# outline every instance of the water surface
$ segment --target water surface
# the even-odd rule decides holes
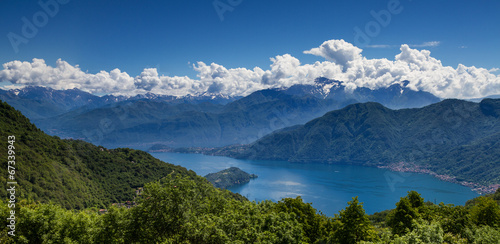
[[[229,190],[239,193],[251,200],[261,201],[267,199],[277,202],[283,198],[301,196],[305,202],[311,202],[314,207],[328,216],[332,216],[340,210],[346,207],[348,201],[352,200],[352,197],[358,196],[360,201],[364,203],[364,208],[368,214],[394,208],[400,197],[406,196],[408,191],[414,190],[420,193],[425,200],[437,203],[443,202],[447,204],[463,205],[466,201],[480,195],[466,187],[448,182],[442,181],[429,175],[421,174],[392,172],[388,170],[371,167],[347,165],[307,164],[299,164],[280,161],[265,161],[243,160],[224,157],[202,155],[197,154],[159,153],[150,153],[155,157],[163,161],[182,166],[194,171],[199,175],[204,176],[209,173],[213,173],[231,167],[237,167],[248,173],[255,174],[259,177],[246,184],[230,188]]]

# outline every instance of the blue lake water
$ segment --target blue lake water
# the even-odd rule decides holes
[[[237,167],[248,173],[255,173],[259,177],[246,184],[230,188],[229,190],[239,193],[251,200],[260,201],[268,199],[277,202],[283,198],[301,196],[305,202],[311,202],[314,207],[328,216],[332,216],[344,208],[353,197],[358,196],[368,214],[394,208],[400,197],[406,196],[408,191],[414,190],[420,193],[425,200],[438,203],[442,202],[448,204],[463,205],[466,201],[480,195],[466,187],[443,181],[429,175],[421,174],[392,172],[388,170],[370,167],[346,165],[310,164],[298,164],[280,161],[264,161],[244,160],[222,157],[193,154],[163,153],[150,153],[155,157],[163,161],[182,166],[194,171],[199,175],[204,176],[209,173],[214,173],[232,166]]]

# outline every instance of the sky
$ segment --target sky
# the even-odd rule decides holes
[[[246,95],[259,89],[290,86],[294,84],[310,84],[319,76],[340,80],[347,86],[353,88],[362,86],[374,89],[409,80],[411,89],[428,91],[441,98],[472,98],[500,94],[500,26],[500,1],[356,0],[352,1],[312,0],[308,1],[212,0],[134,1],[130,0],[110,1],[45,0],[35,1],[1,0],[0,5],[0,84],[4,89],[29,85],[38,85],[61,89],[77,88],[96,94],[133,94],[149,92],[180,96],[188,94],[215,93],[226,95]]]

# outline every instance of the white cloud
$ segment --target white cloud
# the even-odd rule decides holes
[[[320,47],[314,48],[303,52],[306,54],[312,54],[318,56],[324,57],[325,59],[330,60],[334,62],[343,66],[347,66],[347,62],[352,61],[357,59],[361,59],[361,55],[362,49],[356,47],[350,43],[346,42],[343,40],[330,40],[324,42]]]
[[[413,48],[432,47],[436,47],[440,45],[442,43],[439,41],[428,41],[430,42],[426,42],[419,44],[408,44],[408,46]],[[370,48],[396,48],[399,46],[395,45],[379,44],[376,44],[372,45],[368,45],[365,47]]]
[[[0,81],[8,81],[14,84],[19,85],[48,86],[57,89],[69,89],[76,88],[88,91],[94,93],[112,93],[133,88],[133,79],[128,74],[117,69],[115,69],[110,72],[102,71],[96,74],[89,74],[84,72],[77,66],[73,66],[62,60],[58,59],[55,67],[48,66],[43,59],[35,59],[30,62],[13,61],[3,64],[4,69],[0,71]]]
[[[155,68],[146,68],[136,78],[117,69],[92,74],[82,71],[77,65],[73,66],[59,59],[54,67],[47,65],[43,59],[34,59],[30,62],[13,61],[4,64],[0,74],[0,82],[9,82],[17,86],[30,85],[46,86],[56,89],[69,89],[76,88],[93,93],[106,93],[132,95],[149,92],[160,94],[180,96],[213,93],[231,96],[244,96],[258,90],[277,87],[287,87],[297,84],[312,84],[318,76],[343,81],[345,85],[351,89],[358,87],[367,87],[373,89],[385,87],[408,80],[410,89],[427,91],[442,98],[468,98],[481,97],[500,93],[500,75],[495,75],[498,69],[489,69],[460,65],[456,68],[445,66],[437,59],[431,56],[431,51],[414,49],[409,45],[401,45],[400,52],[392,59],[368,59],[361,54],[362,50],[343,40],[332,40],[324,42],[321,46],[303,52],[327,59],[310,64],[301,64],[300,60],[288,54],[280,55],[270,58],[271,64],[267,70],[257,67],[252,69],[242,68],[229,69],[216,63],[206,64],[200,61],[192,65],[197,74],[197,79],[192,79],[186,76],[160,76]],[[435,46],[440,42],[429,42],[420,45]]]
[[[373,45],[368,45],[365,47],[370,48],[392,48],[395,46],[393,45],[380,44],[377,44]]]
[[[410,45],[408,46],[416,48],[423,47],[436,47],[440,45],[440,41],[431,41],[429,42],[425,42],[421,44],[415,44]]]

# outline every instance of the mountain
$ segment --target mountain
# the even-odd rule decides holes
[[[78,138],[97,144],[111,147],[125,145],[139,147],[160,143],[175,147],[188,146],[221,146],[238,143],[249,143],[277,129],[306,122],[311,119],[322,115],[328,111],[339,107],[334,101],[323,100],[310,96],[299,97],[286,94],[280,91],[270,90],[262,90],[233,102],[224,105],[209,103],[168,103],[159,101],[145,100],[126,101],[112,104],[89,110],[85,108],[79,109],[54,117],[36,122],[40,127],[49,134],[67,138]]]
[[[362,87],[358,87],[354,89],[348,89],[344,83],[340,81],[327,79],[323,77],[318,77],[312,85],[295,85],[285,89],[282,89],[285,93],[299,96],[304,95],[311,95],[318,98],[334,100],[340,104],[348,105],[349,104],[369,102],[377,102],[391,109],[412,108],[422,107],[442,100],[428,92],[420,91],[415,91],[409,88],[408,87],[409,81],[404,81],[400,83],[397,83],[385,88],[384,87],[372,90],[372,89]]]
[[[231,97],[208,93],[195,96],[176,97],[149,93],[129,97],[108,95],[100,97],[75,89],[62,91],[53,90],[49,88],[33,87],[9,91],[0,97],[9,97],[7,101],[27,115],[40,128],[49,134],[67,138],[81,139],[92,143],[109,147],[117,147],[124,146],[138,148],[146,148],[156,144],[162,144],[168,147],[215,147],[233,144],[245,144],[250,143],[276,130],[290,126],[304,123],[329,111],[362,101],[376,101],[393,108],[424,106],[440,100],[429,93],[413,91],[406,87],[408,83],[396,84],[390,87],[373,90],[366,88],[347,89],[344,83],[319,77],[313,85],[296,85],[288,88],[272,89],[257,91],[243,98]]]
[[[203,94],[199,96],[190,96],[180,97],[154,94],[152,93],[140,94],[133,96],[111,95],[97,96],[87,92],[82,91],[76,88],[65,90],[56,90],[51,88],[34,86],[28,86],[20,89],[0,90],[0,99],[8,103],[15,108],[19,110],[31,120],[37,120],[44,119],[60,115],[67,112],[80,108],[84,108],[87,110],[98,108],[102,106],[114,103],[126,101],[145,100],[170,103],[175,104],[181,104],[183,103],[196,104],[204,103],[225,104],[236,100],[240,97],[230,97],[213,94]]]
[[[485,99],[491,98],[492,99],[500,99],[500,94],[498,95],[492,95],[484,97],[477,98],[467,99],[465,100],[478,103]]]
[[[485,99],[480,104],[458,100],[447,100],[421,108],[411,109],[391,110],[377,103],[352,104],[342,109],[330,112],[301,126],[286,129],[270,134],[251,144],[239,147],[231,147],[216,153],[241,158],[271,160],[283,160],[306,163],[316,162],[345,163],[377,166],[400,162],[416,163],[429,168],[440,174],[446,174],[456,176],[458,180],[470,180],[484,184],[500,183],[500,148],[498,144],[500,129],[500,99]]]
[[[95,108],[107,104],[125,100],[126,98],[122,96],[115,96],[109,95],[101,97],[76,89],[64,90],[55,90],[51,88],[30,86],[20,89],[13,89],[0,93],[0,99],[8,103],[15,108],[19,110],[27,117],[32,120],[41,119],[56,116],[80,107],[87,106],[90,108]]]
[[[45,134],[19,112],[5,102],[0,101],[0,158],[13,160],[14,174],[8,174],[7,166],[0,168],[0,178],[1,182],[7,182],[7,177],[13,175],[11,181],[17,181],[16,197],[43,202],[52,202],[70,209],[80,209],[90,207],[105,207],[112,203],[133,200],[136,195],[135,188],[143,186],[145,183],[157,180],[169,174],[179,174],[185,176],[194,177],[195,173],[179,166],[175,166],[161,161],[144,152],[125,148],[111,150],[81,141],[73,140],[63,140]],[[7,188],[1,188],[0,197],[6,200],[8,195]]]
[[[156,134],[158,125],[161,125],[161,121],[181,117],[192,111],[207,112],[215,112],[221,110],[221,105],[208,103],[196,104],[173,104],[162,102],[147,100],[136,100],[111,104],[95,109],[82,108],[54,117],[48,119],[40,120],[37,123],[43,130],[50,134],[66,138],[72,138],[83,139],[94,144],[105,145],[115,145],[122,141],[121,145],[132,142],[147,142],[150,137],[156,137],[151,140],[158,140]]]

